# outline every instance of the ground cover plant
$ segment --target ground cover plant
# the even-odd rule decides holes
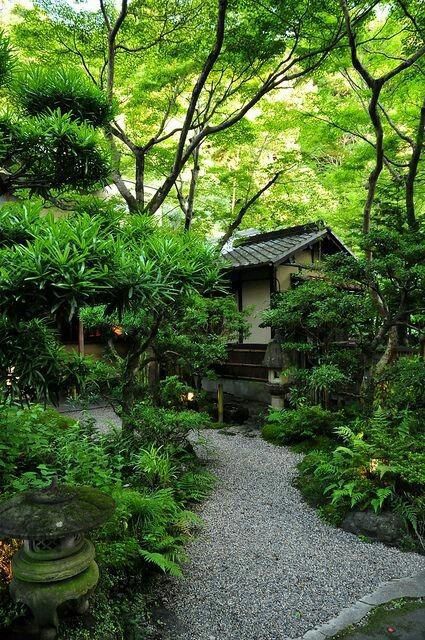
[[[305,454],[300,465],[296,484],[308,502],[317,507],[321,516],[334,525],[340,525],[351,511],[369,511],[377,514],[387,512],[394,513],[402,524],[397,542],[404,547],[424,552],[425,516],[425,438],[423,430],[424,412],[422,387],[425,373],[425,361],[421,358],[403,358],[389,367],[380,383],[376,407],[369,412],[361,411],[358,406],[337,412],[324,409],[320,406],[305,406],[294,409],[271,410],[261,431],[264,438],[275,444],[288,445]]]
[[[208,415],[191,412],[154,411],[150,406],[138,406],[132,418],[132,434],[127,436],[120,431],[98,432],[89,416],[77,422],[50,409],[35,405],[25,409],[6,407],[0,408],[0,440],[1,460],[0,475],[1,499],[30,488],[44,488],[55,475],[60,482],[76,485],[86,484],[95,486],[113,496],[118,505],[113,518],[91,536],[95,543],[102,576],[91,613],[96,621],[96,631],[90,631],[92,638],[128,638],[132,627],[131,616],[135,617],[137,624],[146,627],[145,602],[148,582],[153,569],[181,576],[181,564],[185,557],[184,545],[200,524],[199,518],[190,510],[190,506],[206,497],[212,488],[213,478],[198,462],[187,440],[188,433],[208,425]],[[7,568],[11,540],[2,545],[1,625],[6,625],[20,611],[9,604],[6,589],[10,573]],[[63,629],[64,637],[74,640],[85,638],[84,625],[70,619]],[[121,617],[124,593],[127,600],[125,617]],[[115,606],[107,610],[106,603],[116,600]]]

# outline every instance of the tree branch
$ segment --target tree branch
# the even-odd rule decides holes
[[[284,170],[280,170],[264,185],[242,206],[234,220],[230,224],[227,230],[218,243],[218,248],[223,248],[223,247],[231,237],[234,232],[240,225],[245,215],[249,209],[261,196],[264,193],[275,183],[282,174]]]
[[[218,12],[216,28],[215,42],[205,62],[192,91],[191,96],[179,140],[172,169],[170,174],[154,196],[148,206],[149,213],[154,213],[160,206],[171,189],[181,170],[183,165],[182,160],[188,133],[191,128],[198,101],[203,88],[215,63],[219,56],[223,45],[224,39],[225,21],[228,3],[228,0],[218,0]],[[192,152],[198,145],[196,143],[191,151],[190,156]]]

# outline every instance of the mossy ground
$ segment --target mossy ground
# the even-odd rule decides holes
[[[382,640],[391,638],[391,640],[425,640],[425,599],[404,599],[396,600],[378,607],[363,621],[356,625],[352,626],[343,632],[334,637],[334,640]]]

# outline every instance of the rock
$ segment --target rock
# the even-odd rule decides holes
[[[344,530],[357,535],[362,535],[389,544],[395,544],[402,536],[404,532],[403,522],[398,515],[390,512],[385,512],[377,514],[371,511],[355,511],[348,514],[343,521],[341,527]]]
[[[230,423],[243,424],[249,417],[249,410],[245,407],[240,405],[234,404],[225,404],[224,409],[224,422]]]

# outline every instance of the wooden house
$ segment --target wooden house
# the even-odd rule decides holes
[[[324,227],[317,224],[308,224],[245,237],[241,243],[227,251],[223,251],[223,255],[229,263],[228,277],[240,310],[247,310],[250,334],[236,343],[229,345],[228,361],[216,368],[218,379],[202,381],[206,391],[216,392],[218,384],[222,384],[224,392],[240,398],[245,398],[279,406],[281,402],[279,390],[281,368],[274,361],[272,333],[270,328],[261,326],[261,313],[270,307],[273,293],[286,291],[291,288],[294,275],[313,275],[313,269],[323,256],[340,252],[351,253],[348,249],[329,227]]]

